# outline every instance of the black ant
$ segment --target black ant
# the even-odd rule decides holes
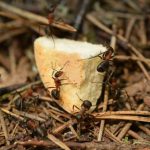
[[[54,99],[59,100],[60,98],[60,91],[57,90],[59,89],[52,89],[51,94],[51,95]]]
[[[30,131],[34,137],[35,134],[36,135],[43,137],[46,135],[46,129],[41,127],[39,123],[37,121],[29,119],[25,119],[22,123],[22,127],[24,127],[27,131],[30,130]]]
[[[90,100],[83,100],[79,98],[82,102],[81,107],[81,109],[80,109],[76,106],[74,104],[73,108],[74,110],[74,106],[75,107],[80,110],[79,112],[72,116],[74,117],[76,117],[74,118],[78,121],[77,128],[77,132],[79,136],[81,132],[81,131],[83,128],[82,127],[84,126],[86,128],[88,122],[89,122],[88,126],[89,125],[91,120],[93,116],[92,116],[89,114],[85,112],[89,111],[92,106],[92,102],[91,104]],[[86,120],[87,123],[85,123]]]
[[[100,63],[99,64],[97,67],[97,71],[99,72],[103,72],[107,71],[110,65],[110,62],[113,57],[114,52],[113,48],[109,46],[106,52],[104,52],[102,56],[103,57],[99,56],[103,61]]]
[[[81,119],[82,117],[85,113],[87,111],[91,108],[92,104],[89,100],[84,100],[81,106],[81,110],[80,111],[76,116],[77,119]]]
[[[80,109],[76,106],[74,104],[73,108],[74,110],[74,106],[75,107],[80,110],[76,115],[76,117],[79,121],[82,117],[83,119],[83,116],[85,113],[86,112],[92,107],[92,103],[88,100],[83,100],[79,98],[83,103],[81,105],[81,109]],[[77,96],[79,97],[78,94]]]

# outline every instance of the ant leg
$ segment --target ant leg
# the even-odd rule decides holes
[[[80,109],[75,105],[73,105],[73,113],[75,110],[75,108],[79,110],[80,112]]]
[[[66,85],[73,84],[71,83],[65,83],[61,84],[61,86]]]
[[[52,40],[54,44],[54,49],[55,47],[55,43],[53,33],[54,33],[52,28],[49,24],[49,32],[51,36]]]
[[[114,71],[110,70],[111,71],[107,72],[106,76],[107,78],[105,82],[106,84],[111,85],[110,80],[114,73]]]
[[[68,80],[66,79],[59,79],[59,81]]]
[[[70,62],[68,61],[66,61],[62,67],[62,69],[61,67],[59,71],[63,70],[63,69],[67,64],[68,63]]]
[[[76,94],[81,101],[83,102],[83,101],[79,96],[77,93]]]
[[[47,89],[52,88],[57,88],[55,87],[47,87]]]
[[[58,71],[55,69],[56,65],[56,64],[55,62],[55,66],[54,68],[52,61],[51,63],[51,67],[53,71],[52,72],[52,77],[54,80],[55,76],[54,78],[54,73]]]

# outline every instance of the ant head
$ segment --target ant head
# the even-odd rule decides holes
[[[91,108],[92,104],[89,100],[82,100],[77,93],[76,94],[81,101],[83,102],[81,106],[81,108],[86,108],[84,109],[89,110]]]
[[[82,107],[86,108],[88,110],[91,108],[92,104],[89,100],[84,100],[81,106]]]
[[[103,53],[103,54],[102,58],[105,59],[111,59],[114,55],[114,50],[111,46],[107,46],[107,51]]]
[[[63,72],[64,71],[57,71],[54,75],[57,79],[58,77],[62,76]]]

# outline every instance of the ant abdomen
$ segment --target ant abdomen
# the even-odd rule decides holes
[[[60,94],[59,90],[55,89],[54,88],[51,92],[51,95],[54,99],[59,100],[60,98]]]
[[[100,72],[104,72],[108,70],[109,66],[109,61],[107,60],[105,60],[101,62],[97,67],[97,71]]]

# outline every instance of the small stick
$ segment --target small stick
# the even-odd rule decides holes
[[[74,124],[78,122],[75,120],[69,120],[69,121],[58,127],[51,133],[56,134],[57,134],[61,132],[66,128],[69,126]]]
[[[37,21],[37,22],[49,25],[49,23],[48,19],[39,15],[37,15],[33,13],[17,8],[11,5],[9,5],[6,3],[0,1],[0,8],[4,9],[5,10],[9,11],[23,17],[28,19],[30,20]],[[68,31],[72,32],[76,32],[76,29],[73,27],[67,24],[62,23],[52,22],[52,23],[51,25],[58,28]]]
[[[1,52],[0,57],[0,61],[1,65],[2,65],[8,70],[10,70],[10,65],[9,61],[5,61],[7,60],[6,57],[7,56],[4,56]]]
[[[1,16],[13,19],[21,19],[19,16],[8,12],[2,11],[0,11],[0,16]]]
[[[19,125],[19,121],[15,126],[13,130],[10,135],[12,136],[10,137],[13,137]]]
[[[0,23],[0,29],[5,31],[6,28],[7,30],[10,29],[18,28],[23,26],[24,25],[22,21],[20,20],[14,20],[12,21],[11,21],[7,23]]]
[[[56,120],[61,123],[64,123],[59,117],[50,112],[49,113],[51,118],[55,119]]]
[[[81,2],[82,1],[78,1],[78,6],[81,8],[79,8],[77,13],[76,16],[74,23],[74,25],[77,30],[77,32],[80,28],[82,24],[83,20],[85,17],[85,15],[91,2],[91,0],[84,0]],[[78,37],[77,36],[77,33],[76,32],[74,38]]]
[[[22,121],[23,119],[24,121],[24,118],[14,113],[9,111],[9,110],[2,108],[0,109],[7,114],[12,116]]]
[[[114,15],[112,16],[116,16],[117,18],[130,19],[134,17],[138,19],[138,20],[142,19],[146,17],[146,13],[144,17],[143,15],[138,13],[138,14],[133,13],[129,13],[125,12],[127,13],[123,12],[110,11],[106,11],[109,13]]]
[[[128,131],[132,125],[132,123],[126,123],[119,134],[118,133],[118,138],[121,139],[123,138]],[[143,110],[144,106],[144,104],[142,104],[138,106],[137,111]]]
[[[150,59],[146,58],[141,58],[134,56],[126,56],[122,55],[118,55],[113,57],[115,58],[113,59],[124,60],[122,61],[127,60],[131,60],[140,61],[145,63],[149,63],[150,65]]]
[[[112,133],[106,128],[105,129],[105,133],[108,134],[109,138],[113,140],[115,142],[120,143],[124,143],[119,139]]]
[[[121,147],[117,147],[120,146],[120,145],[115,144],[111,142],[109,144],[107,143],[108,144],[104,143],[92,142],[76,142],[68,141],[70,142],[65,142],[65,143],[67,146],[72,148],[73,149],[112,149],[112,150],[120,148],[121,149],[123,149],[123,147],[128,148],[128,147],[129,146],[130,149],[132,149],[131,145],[130,147],[128,144],[128,146],[126,144],[125,146],[121,145]],[[49,147],[49,149],[52,148],[50,149],[54,148],[53,149],[55,148],[55,150],[58,146],[54,143],[50,141],[43,140],[31,139],[32,140],[24,141],[19,141],[15,142],[15,144],[19,144],[24,146],[39,147]]]
[[[115,24],[113,24],[113,34],[111,38],[111,39],[110,45],[113,49],[115,53],[117,38],[116,40],[116,36],[117,28]]]
[[[14,49],[16,48],[16,44],[15,46],[14,42],[9,50],[10,66],[11,76],[13,76],[16,72],[16,61],[15,55],[14,51],[15,53]]]
[[[99,131],[98,136],[98,141],[101,141],[102,140],[102,136],[104,131],[105,120],[101,120]],[[103,111],[104,113],[107,109],[108,99],[108,93],[107,89],[105,89],[105,93],[103,107]]]
[[[147,39],[146,32],[144,19],[141,19],[139,23],[140,24],[140,28],[139,32],[141,40],[140,40],[143,45],[146,45],[147,43]]]
[[[145,122],[149,123],[150,122],[150,118],[148,117],[133,116],[128,115],[107,115],[109,116],[105,116],[95,117],[96,120],[101,120],[102,118],[102,120],[106,119],[110,119],[123,120],[137,121]]]
[[[146,127],[142,125],[138,125],[138,127],[148,135],[150,136],[150,129],[149,129]]]
[[[146,78],[150,81],[150,77],[149,74],[143,65],[140,61],[137,61],[137,63],[143,72]],[[134,54],[133,56],[135,56]]]
[[[38,99],[48,102],[53,102],[53,101],[50,97],[44,96],[40,96],[38,93],[34,92],[31,94],[34,96],[38,96]]]
[[[13,109],[13,111],[22,116],[25,117],[36,120],[41,122],[45,122],[46,120],[34,114],[30,114],[26,112],[15,110],[17,109]]]
[[[8,140],[8,133],[5,121],[3,115],[3,113],[0,108],[0,120],[1,124],[4,134],[7,145],[11,144],[10,143]]]
[[[51,134],[47,134],[49,135],[47,136],[49,140],[50,140],[63,149],[67,150],[71,150],[68,146],[57,138]]]
[[[119,122],[113,130],[112,132],[115,136],[118,135],[119,131],[121,128],[122,127],[124,126],[125,122],[123,121],[121,122]]]
[[[126,30],[125,37],[127,40],[128,41],[129,41],[130,35],[135,23],[137,19],[136,17],[132,17],[129,21],[128,25]]]
[[[0,43],[1,43],[10,38],[11,37],[13,37],[23,33],[27,31],[27,29],[23,28],[20,28],[16,29],[8,31],[4,34],[2,34],[4,35],[0,37]]]
[[[15,94],[17,92],[21,92],[27,89],[32,87],[33,86],[40,84],[41,84],[41,81],[39,80],[34,82],[33,82],[26,85],[17,89],[16,89],[9,93],[7,93],[2,96],[1,97],[0,102],[3,101],[3,100],[8,98],[11,94]],[[10,101],[10,103],[11,103],[11,102]]]
[[[64,112],[51,109],[47,110],[51,113],[52,112],[56,114],[57,115],[64,117],[68,119],[71,119],[70,114],[65,114]]]
[[[112,105],[113,104],[117,102],[112,99],[109,99],[108,101],[108,105]],[[103,103],[102,103],[98,106],[98,110],[99,109],[103,108]]]
[[[63,114],[63,110],[62,112],[59,108],[57,108],[53,106],[49,104],[51,103],[46,102],[47,107],[51,109],[47,111],[53,112],[56,111],[58,112],[56,113],[61,112],[59,113]],[[55,101],[54,100],[54,102],[55,102]],[[56,104],[57,104],[57,103],[56,102]]]
[[[130,129],[127,133],[134,138],[140,140],[144,141],[144,139],[135,132],[134,131]]]
[[[97,116],[101,116],[114,115],[141,115],[150,116],[150,112],[148,111],[141,111],[138,110],[134,111],[110,111],[98,113],[93,114],[97,117]]]
[[[69,127],[72,132],[73,134],[74,132],[75,138],[76,136],[79,140],[79,138],[76,132],[72,126],[70,124]],[[50,116],[54,118],[55,119],[60,122],[64,124],[65,122],[61,120],[57,117],[55,116],[51,113],[50,112]],[[49,114],[48,110],[44,107],[43,108],[44,111],[48,116]],[[64,116],[62,113],[58,112],[57,112],[54,110],[52,110],[52,111],[58,114],[59,115],[60,115]],[[66,114],[65,116],[66,117]],[[58,120],[58,119],[59,119],[60,120]],[[51,110],[50,110],[50,111],[51,111]]]

